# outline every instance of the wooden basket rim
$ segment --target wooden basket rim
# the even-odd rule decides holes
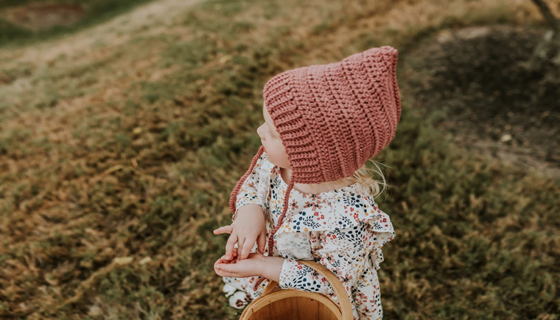
[[[240,319],[248,319],[247,317],[271,302],[282,300],[295,296],[307,297],[319,301],[329,308],[339,318],[343,320],[353,320],[352,306],[346,290],[338,278],[332,272],[322,265],[314,261],[306,260],[297,261],[313,269],[326,278],[333,288],[340,302],[340,307],[332,300],[325,295],[318,293],[309,292],[293,289],[279,290],[275,290],[278,283],[271,279],[262,295],[245,308]]]

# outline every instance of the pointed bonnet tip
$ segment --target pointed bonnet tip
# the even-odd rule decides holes
[[[398,60],[398,50],[393,47],[389,46],[384,46],[380,48],[385,57],[389,58],[392,61],[390,62],[396,63]]]
[[[391,65],[396,65],[398,58],[398,50],[393,47],[389,46],[383,46],[379,47],[374,47],[361,52],[362,59],[371,60],[365,57],[373,58],[371,57],[378,57],[376,58],[382,57],[383,61]]]

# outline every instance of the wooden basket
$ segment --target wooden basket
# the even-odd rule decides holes
[[[304,261],[300,260],[299,262],[312,268],[327,279],[333,288],[341,304],[341,308],[333,301],[323,294],[309,292],[292,289],[276,289],[277,282],[271,280],[262,295],[250,303],[244,310],[239,320],[279,320],[283,319],[296,320],[309,320],[313,319],[324,320],[352,320],[353,316],[351,304],[346,291],[337,277],[329,270],[320,264],[313,261]]]

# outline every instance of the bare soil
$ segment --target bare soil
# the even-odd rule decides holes
[[[36,3],[17,7],[7,10],[4,14],[8,21],[9,21],[15,25],[34,30],[39,30],[48,29],[57,26],[71,26],[80,20],[86,11],[81,5],[73,4],[49,3]]]
[[[527,61],[536,45],[546,31],[513,26],[486,26],[443,31],[419,44],[413,52],[408,55],[410,64],[406,76],[410,77],[417,110],[425,116],[434,116],[436,126],[451,134],[453,138],[469,150],[488,154],[511,164],[536,169],[546,175],[560,177],[560,88],[543,82],[543,73],[531,72],[523,67],[523,62]]]

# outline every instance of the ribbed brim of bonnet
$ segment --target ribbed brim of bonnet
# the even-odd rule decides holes
[[[401,104],[396,75],[398,51],[388,45],[380,48],[374,48],[352,55],[337,63],[308,66],[286,71],[275,76],[266,83],[263,90],[264,101],[284,145],[287,153],[292,171],[292,183],[320,183],[352,176],[356,170],[387,146],[394,136],[401,112]]]

